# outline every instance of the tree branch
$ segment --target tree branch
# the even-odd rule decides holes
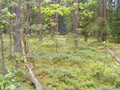
[[[28,63],[25,55],[24,49],[22,49],[22,51],[24,62],[26,69],[27,69],[32,81],[35,86],[36,90],[42,90],[42,86],[41,85],[35,76]]]
[[[112,50],[108,49],[107,50],[113,57],[113,59],[114,57],[119,64],[120,62],[120,58],[116,56],[114,52]]]

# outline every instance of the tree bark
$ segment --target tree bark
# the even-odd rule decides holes
[[[37,79],[34,74],[27,61],[27,60],[24,49],[22,49],[22,53],[24,61],[25,66],[28,71],[28,72],[30,76],[31,80],[35,86],[36,90],[42,90],[42,86],[41,85]]]
[[[88,33],[86,29],[86,24],[85,26],[84,29],[85,27],[84,34],[84,41],[87,42],[88,37]],[[87,21],[87,17],[86,16],[84,21],[86,22]],[[87,0],[84,0],[84,3],[87,3]]]
[[[100,41],[101,41],[101,30],[97,30],[96,33],[97,31],[97,40]]]
[[[50,27],[51,25],[50,29],[50,33],[51,39],[54,39],[55,31],[55,25],[54,27],[51,23]],[[56,14],[52,14],[54,15],[51,15],[51,18],[52,22],[56,22],[56,20],[54,19],[56,19],[55,16],[56,18]],[[57,0],[51,0],[51,4],[55,4],[56,2],[55,1]]]
[[[88,38],[88,33],[85,29],[84,34],[84,41],[87,42]]]
[[[106,15],[106,6],[107,8],[106,4],[107,6],[107,1],[105,0],[103,0],[103,17],[106,21],[107,16]]]
[[[27,30],[28,29],[24,28],[23,33],[23,41],[25,53],[28,53],[28,48],[27,35]]]
[[[3,72],[3,75],[7,74],[6,73],[6,65],[5,64],[6,60],[5,62],[4,51],[4,45],[2,33],[2,30],[0,30],[0,34],[1,46],[1,50],[2,62],[2,66],[3,70],[2,68]],[[0,12],[1,14],[2,5],[1,1],[0,4]]]
[[[114,52],[112,50],[108,49],[107,50],[113,57],[113,59],[114,57],[119,64],[120,62],[120,58],[116,56]]]
[[[25,53],[28,53],[29,49],[28,40],[27,34],[30,34],[30,13],[31,15],[30,10],[30,0],[27,0],[27,4],[26,7],[27,5],[27,10],[24,10],[25,16],[26,14],[25,20],[23,20],[24,24],[23,28],[24,27],[22,34],[23,36],[23,41]],[[25,21],[27,24],[27,26],[25,26]],[[24,0],[23,3],[25,3]]]
[[[41,10],[39,10],[38,14],[37,18],[38,16],[38,19],[37,24],[41,24],[42,26],[43,21],[41,12],[39,11]],[[43,36],[42,35],[42,28],[40,28],[39,33],[39,41],[42,41]],[[41,2],[40,4],[41,0],[36,0],[38,9],[39,9],[40,9],[40,6]]]
[[[12,23],[12,19],[10,19],[10,21],[9,31],[10,43],[10,57],[12,60],[12,70],[14,67],[14,54],[12,52],[13,45],[12,42],[12,30],[13,28]]]
[[[51,26],[50,29],[50,33],[51,39],[54,39],[55,29],[55,27],[51,25],[49,26]],[[53,15],[51,16],[52,22],[55,22],[55,15]]]
[[[16,14],[15,20],[14,21],[16,25],[15,25],[13,34],[14,44],[14,51],[16,52],[20,52],[21,54],[22,50],[22,42],[21,44],[22,39],[21,26],[21,10],[20,6],[21,4],[21,0],[18,0],[18,4],[19,6],[14,7],[14,10]]]
[[[2,62],[3,74],[4,76],[6,73],[6,65],[5,64],[6,60],[5,62],[4,51],[4,44],[2,35],[2,31],[0,31],[0,36],[1,44],[1,48],[2,58]]]
[[[12,34],[13,30],[12,32],[13,28],[13,24],[12,26],[13,22],[12,18],[10,18],[9,25],[9,31],[10,43],[10,57],[12,60],[12,70],[14,67],[14,56],[12,52],[13,45],[12,42]],[[10,11],[10,13],[13,13],[12,8],[11,6]],[[11,3],[11,0],[9,0],[9,3]]]
[[[11,24],[12,26],[11,21],[10,19],[10,24],[9,31],[10,43],[10,58],[12,55],[12,35],[11,31],[13,30],[11,30],[12,28]]]
[[[103,0],[103,17],[106,22],[107,17],[106,14],[107,13],[106,10],[107,6],[105,5],[107,5],[107,1],[105,0]],[[102,32],[102,41],[106,41],[107,34],[106,30]],[[105,29],[105,25],[103,25],[104,30]]]
[[[78,11],[78,4],[77,6],[75,10],[74,19],[74,43],[76,48],[78,45],[78,29],[77,31],[78,27],[78,13],[79,9]],[[75,0],[75,3],[79,4],[78,3],[78,0]]]

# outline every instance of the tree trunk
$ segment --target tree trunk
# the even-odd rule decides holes
[[[7,74],[6,73],[6,65],[5,64],[6,60],[5,62],[4,51],[4,44],[2,34],[2,30],[0,30],[0,34],[1,46],[1,51],[2,61],[2,65],[3,75]],[[0,12],[1,14],[2,5],[1,1],[0,4]]]
[[[88,33],[85,29],[84,34],[84,41],[87,42],[88,38]]]
[[[2,58],[2,62],[3,74],[4,76],[6,73],[6,65],[5,64],[6,60],[5,62],[4,51],[4,44],[2,35],[2,31],[0,31],[0,36],[1,44],[1,48]]]
[[[79,9],[78,11],[78,4],[77,6],[75,10],[74,19],[74,39],[75,47],[79,46],[78,45],[78,29],[77,31],[78,27],[78,13]],[[75,0],[75,3],[79,4],[78,3],[78,0]]]
[[[50,33],[51,39],[54,39],[55,31],[55,25],[54,27],[51,23],[50,27],[51,25],[50,29]],[[51,18],[52,22],[56,22],[56,14],[53,14],[52,16],[51,14]],[[56,2],[56,0],[51,0],[51,4],[55,4]]]
[[[50,29],[50,33],[51,39],[54,39],[55,29],[55,27],[51,25],[49,26],[51,26]],[[54,23],[55,21],[55,15],[52,15],[51,18]]]
[[[55,38],[56,50],[56,54],[58,54],[58,43],[57,39],[58,31],[58,14],[56,12],[55,17],[55,24],[56,22],[55,31]],[[55,4],[58,4],[58,0],[55,0]],[[57,35],[56,36],[56,34],[57,34]]]
[[[10,19],[10,24],[9,31],[10,43],[10,58],[12,55],[12,35],[11,31],[13,30],[11,30],[12,28],[11,24],[12,26],[11,21]]]
[[[21,0],[18,0],[18,4],[19,6],[14,7],[14,10],[16,14],[15,21],[14,21],[16,25],[15,25],[13,34],[14,42],[14,51],[16,52],[20,52],[21,54],[22,50],[22,45],[21,41],[22,39],[21,26],[21,10],[20,6],[21,4]]]
[[[43,32],[41,28],[39,31],[39,40],[42,41],[42,37],[43,39],[42,34]]]
[[[35,76],[34,73],[30,67],[27,61],[27,60],[24,49],[22,49],[22,53],[24,61],[25,66],[28,71],[28,72],[30,76],[31,80],[35,86],[36,90],[42,90],[42,86],[41,85]]]
[[[55,20],[56,26],[55,31],[58,32],[58,24],[59,26],[58,22],[59,24],[58,19],[58,14],[56,12],[55,16]],[[55,0],[55,4],[58,4],[58,0]]]
[[[102,41],[106,41],[107,34],[108,33],[104,32],[102,34]]]
[[[88,37],[88,33],[86,29],[86,24],[85,26],[84,29],[85,27],[84,34],[84,41],[87,42]],[[87,21],[87,17],[86,16],[84,21],[86,22]],[[84,3],[87,3],[87,0],[84,0]]]
[[[28,53],[28,48],[27,35],[27,30],[28,29],[24,28],[23,35],[23,41],[25,53]]]
[[[107,16],[106,15],[106,10],[107,6],[106,8],[107,2],[106,0],[103,0],[103,17],[106,21]]]
[[[106,22],[106,16],[107,18],[106,14],[106,10],[107,6],[106,8],[107,2],[106,0],[103,0],[103,17]],[[106,41],[107,34],[106,30],[102,32],[102,41]],[[105,26],[102,27],[105,28]]]
[[[10,20],[9,24],[10,22],[9,27],[9,31],[10,43],[10,57],[12,61],[12,70],[14,67],[14,56],[12,52],[13,45],[12,42],[12,34],[13,30],[12,32],[13,28],[13,24],[12,26],[13,22],[12,18],[10,18]],[[10,13],[13,13],[12,8],[10,8]],[[9,0],[9,3],[11,3],[11,0]]]
[[[12,39],[12,30],[13,28],[12,23],[12,19],[10,19],[10,21],[9,31],[10,43],[10,57],[12,61],[12,70],[14,67],[14,54],[12,52],[12,46],[13,48]]]
[[[41,24],[42,26],[43,21],[41,12],[39,11],[41,10],[39,10],[38,15],[38,19],[37,24]],[[40,29],[39,32],[39,41],[42,41],[42,37],[43,39],[42,34],[42,29]],[[38,6],[37,5],[38,9],[40,9],[40,4],[41,0],[36,0],[36,2],[38,2],[37,4]]]
[[[30,17],[31,13],[30,4],[30,0],[26,0],[28,1],[27,8],[27,26],[28,24],[27,30],[27,34],[31,34],[29,28],[30,30]]]
[[[101,41],[101,31],[99,30],[95,31],[97,32],[97,40],[100,41]]]

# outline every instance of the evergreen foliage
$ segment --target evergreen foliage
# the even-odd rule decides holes
[[[115,42],[119,42],[120,44],[120,3],[117,3],[117,5],[116,9],[112,9],[112,11],[110,11],[110,19],[112,20],[109,20],[109,25],[110,23],[109,27],[110,25],[110,33],[113,39],[111,39]]]

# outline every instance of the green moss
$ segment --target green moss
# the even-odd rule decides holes
[[[56,42],[48,38],[43,39],[43,41],[39,43],[35,36],[29,39],[29,41],[30,47],[29,53],[26,54],[28,61],[28,62],[33,69],[35,75],[42,84],[44,90],[116,90],[120,88],[120,84],[119,86],[120,81],[119,79],[120,73],[119,68],[120,70],[120,66],[116,64],[116,62],[112,57],[112,56],[103,50],[99,49],[100,46],[103,46],[107,48],[112,48],[114,47],[119,48],[119,45],[118,45],[111,43],[106,43],[104,46],[103,43],[93,41],[93,39],[88,42],[84,43],[86,42],[81,41],[81,38],[77,49],[75,49],[73,42],[69,43],[71,42],[66,41],[67,40],[65,36],[58,36],[57,39],[58,49],[58,53],[56,53]],[[15,74],[15,81],[21,83],[18,85],[20,89],[18,90],[34,90],[33,86],[31,85],[31,81],[27,72],[26,70],[25,72],[23,60],[21,56],[17,55],[15,59],[19,62],[19,68],[21,69],[16,69],[17,71]],[[12,69],[10,57],[8,60],[7,58],[7,68]],[[119,55],[119,49],[115,49],[117,50],[117,55]],[[35,65],[33,65],[33,60],[35,63]],[[73,41],[71,40],[73,39],[69,38],[70,41]],[[23,86],[20,86],[22,82]],[[10,52],[8,51],[10,50],[6,51],[4,52]],[[28,84],[28,86],[25,85]]]

